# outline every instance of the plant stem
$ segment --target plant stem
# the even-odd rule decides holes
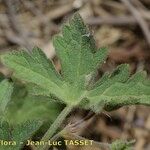
[[[59,115],[53,123],[45,134],[42,138],[41,141],[45,141],[46,142],[50,139],[60,126],[66,117],[71,111],[73,108],[73,106],[66,106]],[[36,149],[41,150],[46,150],[44,149],[48,146],[47,145],[44,145],[40,146]]]
[[[36,150],[36,147],[34,145],[30,145],[31,150]]]

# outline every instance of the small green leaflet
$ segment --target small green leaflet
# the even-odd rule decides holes
[[[133,141],[126,142],[122,140],[121,140],[117,140],[113,142],[110,147],[111,150],[132,150],[132,144],[135,142]]]
[[[4,113],[5,110],[7,105],[11,98],[11,96],[13,89],[12,83],[11,83],[7,80],[2,80],[0,83],[0,113]]]
[[[60,61],[62,70],[61,69],[61,74],[56,71],[52,61],[47,59],[44,53],[38,48],[34,48],[30,54],[25,51],[12,52],[2,55],[1,59],[4,64],[8,67],[14,71],[14,76],[19,79],[28,83],[28,86],[33,95],[44,95],[53,98],[58,101],[70,106],[79,106],[86,109],[90,109],[96,112],[98,112],[102,109],[110,110],[118,108],[125,105],[139,104],[150,105],[150,85],[149,80],[147,80],[144,72],[138,73],[130,77],[128,65],[121,65],[116,68],[111,74],[105,73],[101,79],[94,83],[91,81],[98,68],[105,60],[107,56],[108,50],[105,48],[97,49],[95,43],[94,39],[89,30],[83,21],[79,14],[75,14],[68,24],[63,26],[62,31],[62,35],[55,36],[53,40],[57,55]]]
[[[11,142],[15,145],[0,145],[0,150],[20,150],[25,143],[24,142],[30,138],[31,138],[31,137],[35,132],[36,131],[40,128],[41,124],[41,123],[37,121],[33,121],[33,120],[31,121],[27,121],[21,124],[19,124],[15,126],[10,125],[8,122],[4,121],[0,121],[0,139],[4,141],[13,141]]]

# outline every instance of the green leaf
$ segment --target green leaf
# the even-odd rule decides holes
[[[107,55],[107,50],[108,49],[104,48],[97,50],[96,47],[95,42],[92,35],[87,27],[84,23],[82,19],[79,14],[75,14],[69,25],[64,25],[62,33],[62,36],[55,36],[53,42],[54,40],[54,44],[56,51],[56,52],[60,60],[62,68],[62,72],[63,78],[67,81],[71,83],[73,83],[79,80],[80,80],[81,76],[86,75],[87,75],[96,69],[97,69],[98,65],[102,64],[104,61]]]
[[[99,106],[103,106],[106,110],[111,110],[116,109],[123,106],[128,105],[135,105],[137,104],[150,105],[150,86],[143,83],[146,79],[146,75],[145,72],[139,72],[134,75],[131,77],[129,77],[128,65],[121,65],[111,74],[105,74],[95,85],[93,89],[89,91],[88,96],[89,102],[86,107],[92,109],[97,112],[102,108]]]
[[[18,99],[23,101],[21,102],[23,103],[21,107],[15,106],[17,105],[13,102],[9,107],[9,109],[4,117],[12,123],[15,124],[16,122],[16,121],[20,123],[25,121],[29,119],[37,119],[42,121],[46,121],[53,122],[57,116],[60,112],[62,108],[62,106],[60,104],[45,98],[46,97],[43,97],[29,96],[24,99]]]
[[[56,51],[60,59],[62,68],[62,76],[56,71],[53,65],[52,61],[48,60],[42,51],[38,48],[34,48],[31,54],[24,51],[15,52],[7,54],[2,55],[1,59],[3,63],[14,71],[14,76],[35,86],[31,88],[34,94],[34,95],[38,95],[53,96],[61,102],[71,105],[75,105],[79,103],[83,98],[86,92],[87,79],[87,75],[92,72],[96,71],[97,67],[105,60],[107,53],[107,49],[104,48],[99,50],[96,50],[95,42],[92,35],[90,34],[89,30],[84,23],[80,16],[77,13],[70,22],[70,25],[63,26],[63,37],[59,36],[54,39],[54,44],[56,47]],[[68,45],[68,41],[70,41]],[[67,47],[63,46],[67,45]]]
[[[46,89],[36,85],[37,84],[32,84],[30,83],[26,85],[27,88],[30,95],[39,96],[46,96],[50,97],[51,95],[48,89]]]
[[[132,150],[132,145],[134,142],[135,141],[126,142],[122,140],[118,140],[114,141],[111,145],[111,150]]]
[[[24,51],[18,51],[20,52],[14,51],[14,52],[2,55],[1,59],[4,64],[13,70],[14,70],[14,76],[26,82],[32,83],[37,85],[47,90],[51,93],[58,96],[58,97],[62,98],[61,94],[62,90],[61,90],[63,85],[63,81],[61,80],[61,76],[57,73],[52,62],[53,61],[48,60],[43,52],[38,48],[34,48],[31,54],[28,53]]]
[[[11,98],[11,96],[13,89],[12,83],[8,82],[8,80],[4,80],[0,82],[0,113],[3,113],[5,110],[7,105]]]
[[[27,141],[35,132],[36,131],[38,130],[41,125],[41,122],[35,121],[31,120],[33,121],[27,121],[21,124],[18,124],[15,126],[10,125],[9,123],[5,121],[1,121],[0,124],[0,138],[2,141],[6,141],[7,142],[11,141],[11,144],[5,145],[1,144],[0,149],[1,150],[20,150],[22,146],[26,143],[26,139]]]
[[[51,61],[48,60],[42,51],[38,48],[34,48],[31,55],[24,51],[18,51],[20,52],[15,51],[2,56],[2,61],[7,65],[14,70],[15,70],[15,76],[19,78],[23,77],[22,78],[22,80],[35,83],[41,85],[42,83],[42,85],[47,81],[48,83],[45,85],[46,87],[49,82],[51,84],[49,85],[55,86],[53,87],[57,86],[57,83],[60,82],[58,73],[55,70],[53,65]],[[41,81],[39,80],[37,79],[41,79]]]
[[[55,100],[64,103],[68,106],[80,107],[93,110],[94,112],[98,112],[103,109],[110,110],[116,109],[122,106],[127,105],[139,104],[150,105],[150,82],[146,78],[145,73],[138,73],[133,76],[130,75],[129,70],[129,66],[125,64],[121,65],[111,73],[105,73],[102,78],[95,82],[92,82],[97,70],[98,66],[102,64],[105,60],[107,56],[108,50],[105,48],[97,49],[94,39],[88,28],[84,23],[82,19],[79,14],[75,14],[68,24],[63,26],[62,31],[62,35],[55,36],[53,40],[57,55],[60,60],[61,66],[61,74],[56,71],[52,61],[48,60],[42,51],[38,48],[34,48],[31,54],[24,51],[21,51],[5,54],[1,57],[2,61],[7,67],[11,68],[14,72],[15,77],[19,79],[28,83],[28,88],[34,96],[43,95],[50,98],[49,100],[51,101]]]
[[[16,126],[16,129],[15,127],[13,131],[12,129],[12,135],[14,140],[18,142],[18,144],[21,142],[27,142],[25,141],[32,137],[35,132],[39,129],[42,124],[42,122],[40,122],[32,120],[33,121],[26,121],[25,123],[19,124]],[[21,143],[20,146],[22,145]]]
[[[63,106],[57,102],[53,100],[50,100],[50,98],[43,96],[39,96],[29,95],[29,93],[24,85],[18,82],[15,82],[14,85],[14,90],[12,94],[11,104],[10,102],[7,109],[7,110],[5,113],[4,118],[10,123],[14,125],[17,123],[21,123],[26,121],[29,120],[33,120],[48,121],[52,123],[60,112],[62,110]]]

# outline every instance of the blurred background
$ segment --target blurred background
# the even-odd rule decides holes
[[[83,18],[88,25],[95,38],[98,47],[107,46],[110,51],[109,56],[106,62],[99,70],[99,77],[106,71],[112,71],[118,65],[124,63],[130,64],[130,68],[131,74],[141,70],[146,70],[149,77],[150,73],[150,0],[0,0],[0,54],[3,53],[14,50],[25,49],[29,50],[35,46],[41,47],[49,59],[53,59],[58,70],[60,70],[60,64],[55,55],[55,51],[52,44],[52,36],[59,33],[63,24],[77,11],[81,14]],[[134,146],[135,150],[150,150],[150,109],[145,106],[133,106],[129,107],[125,107],[113,112],[105,112],[90,119],[85,126],[79,132],[80,135],[97,141],[106,142],[110,142],[120,138],[123,139],[136,139],[136,142]],[[75,111],[69,119],[78,120],[84,116],[85,112],[81,111]],[[0,63],[0,72],[9,77],[10,72]],[[68,150],[77,150],[73,147],[69,147]],[[94,150],[99,150],[96,148],[91,148]],[[81,147],[83,150],[88,148]]]

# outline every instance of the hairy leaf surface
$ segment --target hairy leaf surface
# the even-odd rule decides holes
[[[129,105],[143,104],[144,105],[150,105],[150,86],[146,80],[146,73],[144,72],[139,72],[134,75],[131,78],[129,75],[128,65],[121,65],[115,70],[114,70],[112,74],[106,74],[96,83],[94,88],[88,92],[88,99],[90,99],[90,102],[89,102],[87,107],[91,107],[94,111],[99,111],[100,106],[104,106],[106,110],[112,110],[118,108],[122,106]]]
[[[86,109],[90,109],[96,112],[98,112],[102,109],[110,110],[118,108],[125,105],[139,104],[150,105],[150,85],[148,81],[144,72],[138,73],[132,76],[129,74],[129,65],[121,65],[116,68],[112,73],[105,73],[99,81],[93,80],[93,78],[99,65],[101,65],[106,59],[108,50],[105,48],[97,49],[95,43],[94,39],[91,33],[83,21],[79,14],[75,14],[68,24],[63,26],[62,31],[62,35],[55,36],[53,40],[57,55],[60,61],[61,65],[61,74],[56,71],[52,61],[48,60],[42,51],[38,48],[34,48],[31,54],[24,51],[20,51],[2,55],[2,62],[14,71],[14,75],[21,80],[25,81],[29,83],[28,87],[33,95],[43,95],[49,97],[51,101],[53,99],[71,106],[78,106]],[[95,81],[94,84],[91,80]]]
[[[108,49],[104,48],[97,50],[96,47],[95,42],[92,35],[87,27],[84,23],[82,19],[79,14],[75,14],[69,25],[64,25],[62,31],[62,36],[56,36],[54,39],[54,44],[56,51],[57,54],[61,62],[62,69],[62,73],[65,80],[70,82],[71,83],[80,80],[81,76],[86,75],[97,69],[98,65],[102,64],[105,59],[107,55],[107,50]]]

